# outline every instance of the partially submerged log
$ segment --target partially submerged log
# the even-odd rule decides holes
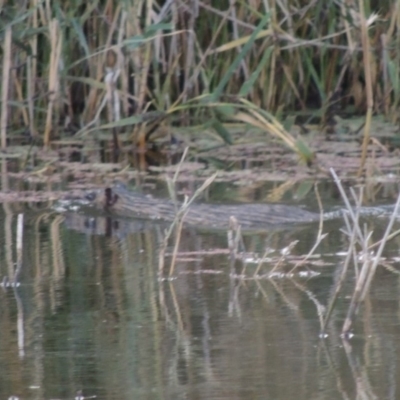
[[[306,223],[320,220],[320,214],[307,211],[299,207],[277,204],[249,204],[227,205],[195,203],[190,206],[184,220],[187,225],[221,229],[228,229],[230,217],[235,217],[244,229],[263,228],[280,225],[298,223]],[[95,202],[102,205],[107,211],[121,216],[141,218],[154,220],[171,221],[175,219],[181,204],[175,204],[170,200],[156,198],[129,190],[124,185],[116,185],[115,187],[106,189],[96,196]]]

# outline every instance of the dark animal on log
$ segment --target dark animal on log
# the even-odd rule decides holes
[[[320,220],[321,214],[316,212],[308,211],[300,207],[280,204],[237,204],[233,205],[201,203],[192,203],[184,218],[184,222],[188,225],[204,228],[219,229],[228,229],[230,220],[233,216],[244,229],[266,229],[280,225],[297,224],[315,222]],[[178,211],[182,205],[166,199],[160,199],[134,191],[128,190],[122,183],[97,193],[93,201],[112,214],[128,217],[133,217],[161,221],[172,222],[176,217]],[[366,216],[389,216],[393,211],[394,205],[386,206],[362,207],[359,215]],[[341,209],[322,213],[323,220],[330,220],[340,218],[345,211]]]
[[[306,223],[320,220],[320,214],[308,211],[298,207],[279,204],[248,204],[226,205],[203,203],[192,203],[189,208],[184,218],[184,222],[188,225],[215,229],[228,229],[230,218],[234,217],[244,229],[262,228],[293,223]],[[137,192],[128,190],[124,185],[120,184],[106,189],[96,196],[93,200],[97,205],[101,205],[110,213],[126,217],[132,217],[173,222],[182,204],[165,199],[159,199]]]

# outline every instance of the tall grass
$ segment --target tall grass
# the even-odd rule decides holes
[[[222,1],[218,2],[155,0],[96,0],[89,2],[81,0],[32,0],[20,3],[2,1],[1,19],[3,84],[2,99],[2,130],[7,126],[7,139],[24,132],[39,136],[47,146],[61,133],[59,129],[72,127],[82,133],[107,122],[107,127],[127,127],[142,144],[146,137],[145,125],[153,121],[154,117],[143,118],[150,111],[171,113],[177,105],[208,94],[214,102],[227,95],[245,99],[255,106],[275,114],[312,107],[326,111],[334,100],[344,106],[352,104],[354,112],[383,112],[392,120],[398,119],[400,67],[398,56],[400,11],[398,2],[388,1],[333,0],[312,2],[295,0],[279,1]],[[199,106],[179,116],[179,123],[190,123],[193,117],[204,118],[203,102]],[[7,33],[12,30],[11,57],[7,56]],[[212,113],[217,131],[224,136],[218,116]],[[112,70],[115,81],[106,80],[108,68]],[[121,111],[110,112],[111,103]],[[11,74],[6,88],[7,70]],[[6,103],[11,112],[5,114]]]

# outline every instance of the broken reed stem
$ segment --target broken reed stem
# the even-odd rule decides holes
[[[338,281],[335,288],[335,291],[330,301],[326,312],[325,319],[322,326],[322,333],[324,333],[328,324],[339,295],[346,277],[351,258],[352,258],[352,251],[350,251],[350,248],[354,247],[356,243],[355,240],[355,229],[350,238],[349,249],[346,255],[346,258]]]
[[[289,272],[289,274],[293,273],[295,269],[304,264],[314,253],[316,249],[322,241],[328,234],[322,234],[323,226],[323,209],[321,200],[317,185],[316,183],[315,187],[315,191],[320,212],[319,228],[316,241],[314,245],[307,255],[302,258]],[[270,272],[270,275],[274,273],[280,266],[284,260],[287,255],[288,255],[298,242],[299,241],[295,241],[290,243],[288,247],[284,249],[281,257]],[[264,262],[266,257],[270,251],[267,249],[259,262],[253,275],[253,279],[257,276],[261,267]]]
[[[360,304],[362,300],[362,292],[365,287],[368,275],[371,265],[371,260],[366,253],[364,254],[365,260],[364,258],[364,263],[357,279],[351,301],[348,309],[346,318],[342,328],[342,334],[345,335],[350,331],[352,323],[354,319],[357,314]]]
[[[230,216],[229,221],[229,228],[227,234],[229,253],[231,271],[235,270],[234,269],[235,261],[237,257],[240,247],[241,247],[243,252],[245,251],[245,248],[241,231],[241,226],[239,222],[235,216]],[[243,267],[241,272],[242,276],[245,272],[246,267],[246,263],[244,263],[242,257],[242,261]]]
[[[314,245],[307,255],[294,266],[289,273],[293,273],[295,269],[302,265],[310,258],[324,238],[328,235],[328,233],[322,234],[323,228],[323,209],[321,200],[320,195],[318,190],[318,186],[317,182],[314,186],[314,188],[318,204],[320,212],[319,228],[318,231],[317,238],[314,244]]]
[[[340,290],[347,272],[351,256],[354,255],[354,263],[356,267],[359,256],[355,252],[355,247],[357,240],[362,248],[361,252],[363,261],[363,266],[358,274],[356,283],[345,321],[342,330],[342,334],[345,335],[350,331],[354,318],[357,314],[361,303],[365,298],[369,290],[378,265],[381,259],[382,253],[387,242],[391,236],[390,233],[392,229],[400,208],[400,193],[392,214],[378,249],[375,255],[370,252],[368,242],[372,236],[372,232],[362,232],[359,222],[359,217],[362,201],[362,190],[357,198],[353,190],[351,192],[353,197],[356,202],[355,212],[351,206],[347,196],[334,170],[332,168],[330,171],[340,192],[347,209],[349,215],[344,215],[347,228],[347,234],[350,235],[350,242],[348,252],[340,278],[333,297],[330,303],[323,326],[323,330],[325,330]],[[347,216],[351,218],[352,229],[350,229],[350,220],[347,220]]]
[[[5,32],[5,35],[3,47],[3,62],[2,77],[1,118],[1,146],[2,150],[5,150],[7,146],[7,136],[8,114],[8,95],[9,91],[10,71],[12,63],[11,60],[12,34],[11,25],[7,25]]]
[[[271,275],[281,266],[283,262],[297,244],[299,241],[300,240],[296,240],[292,242],[287,246],[287,247],[281,250],[281,256],[269,274]]]
[[[340,180],[335,171],[333,168],[330,168],[330,172],[334,179],[334,181],[339,190],[341,196],[343,201],[344,201],[345,207],[349,214],[357,231],[357,234],[359,238],[363,237],[360,226],[359,225],[352,207],[348,198],[344,190]]]
[[[174,204],[176,213],[178,212],[178,208],[177,207],[178,201],[176,192],[176,188],[175,186],[184,161],[185,160],[188,153],[189,147],[186,147],[181,157],[181,159],[177,166],[173,177],[172,180],[168,177],[167,178],[167,183],[169,195]]]
[[[169,277],[171,277],[173,273],[175,268],[176,260],[180,242],[182,231],[184,220],[188,210],[185,210],[180,216],[178,213],[177,219],[178,221],[176,225],[176,229],[175,242],[174,249],[171,261],[169,273]]]
[[[175,185],[178,177],[179,172],[188,152],[189,147],[186,147],[179,163],[177,166],[174,176],[172,180],[167,176],[167,184],[169,195],[175,206],[176,216],[180,215],[177,206],[177,200],[176,189]],[[165,235],[160,248],[159,255],[159,278],[161,279],[164,271],[165,259],[165,252],[167,248],[169,239],[177,222],[177,217],[171,224],[168,230],[165,231]],[[170,274],[171,272],[171,268],[173,264],[171,261]]]
[[[369,39],[367,22],[365,16],[364,4],[364,0],[359,0],[359,10],[361,29],[361,34],[363,53],[363,58],[366,92],[367,108],[366,119],[364,129],[364,136],[362,146],[362,151],[360,165],[358,173],[358,176],[361,176],[364,168],[366,159],[368,143],[369,143],[371,123],[372,113],[374,103],[373,99],[372,78],[371,73],[370,46]]]
[[[386,238],[386,242],[390,241],[392,239],[400,234],[400,230],[396,230],[396,231],[392,233]],[[380,245],[383,241],[383,239],[380,240],[370,245],[368,249],[370,250]]]
[[[353,229],[350,229],[349,221],[348,220],[347,215],[343,214],[344,219],[346,224],[348,228],[348,232],[350,236],[350,240],[348,249],[341,273],[335,288],[335,291],[329,303],[325,317],[325,319],[322,325],[322,333],[324,333],[329,322],[333,310],[336,303],[346,277],[349,265],[354,252],[357,240],[357,230],[362,197],[362,193],[360,191],[359,201],[357,201],[356,206],[355,221],[358,222],[353,225]],[[340,180],[335,184],[341,185]]]
[[[191,198],[186,197],[185,200],[179,209],[177,209],[177,194],[175,185],[184,160],[188,152],[189,148],[187,147],[184,152],[179,163],[175,173],[173,179],[167,178],[169,194],[176,207],[176,216],[169,228],[166,232],[159,252],[159,278],[161,279],[164,271],[165,261],[164,262],[166,248],[167,248],[169,239],[174,231],[176,232],[176,240],[173,254],[170,266],[169,274],[170,278],[174,271],[183,225],[186,214],[189,212],[189,208],[193,201],[214,181],[218,174],[217,173],[206,179],[200,187],[194,193]]]
[[[362,300],[364,299],[368,291],[373,277],[376,271],[376,269],[379,263],[385,246],[387,242],[394,223],[398,215],[400,207],[400,195],[399,193],[397,200],[393,213],[390,219],[383,237],[381,241],[380,240],[380,245],[377,252],[373,262],[367,282],[362,294]]]
[[[228,246],[230,253],[231,257],[236,259],[238,251],[239,251],[239,243],[241,235],[241,228],[238,221],[235,216],[230,216],[229,221],[229,227],[227,235],[228,241]]]
[[[176,229],[176,240],[173,259],[170,266],[169,276],[171,276],[174,270],[175,263],[176,257],[178,250],[180,239],[185,216],[189,212],[189,208],[193,201],[216,179],[217,173],[208,178],[195,192],[191,198],[187,197],[181,207],[176,213],[176,217],[172,223],[165,236],[163,245],[164,253],[167,246],[168,241],[171,236],[174,229]],[[169,190],[173,190],[173,196],[175,199],[177,198],[176,193],[175,186],[169,182]],[[159,261],[159,271],[162,275],[163,267],[163,262],[162,265]],[[177,180],[177,175],[175,175],[174,180]],[[182,157],[181,162],[182,164],[183,159]],[[171,182],[175,183],[174,181]]]
[[[253,275],[253,278],[257,277],[258,274],[262,266],[265,261],[265,260],[269,253],[270,255],[271,250],[267,248],[264,253],[257,266],[255,271]]]
[[[162,242],[159,250],[158,259],[158,275],[159,279],[161,279],[163,275],[164,268],[165,262],[165,254],[168,243],[168,239],[167,234],[166,234]]]

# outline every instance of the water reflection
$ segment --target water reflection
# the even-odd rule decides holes
[[[327,265],[321,264],[319,276],[312,278],[246,280],[241,278],[242,264],[237,261],[232,272],[226,248],[226,233],[204,232],[188,229],[184,233],[174,279],[159,281],[158,276],[158,250],[165,226],[144,221],[116,220],[75,214],[67,217],[50,212],[26,216],[23,261],[19,287],[4,287],[0,292],[0,321],[2,328],[0,339],[0,397],[5,399],[12,395],[25,399],[73,399],[80,389],[83,396],[96,396],[101,399],[248,399],[373,398],[396,398],[400,324],[398,300],[399,280],[393,272],[382,268],[378,273],[371,292],[355,327],[356,336],[350,343],[343,342],[339,336],[348,302],[343,295],[328,328],[329,338],[319,341],[320,323],[318,314],[327,303],[341,264],[336,252],[347,248],[339,231],[340,222],[333,222],[324,229],[332,233],[319,250]],[[306,254],[314,242],[317,226],[309,225],[295,229],[253,234],[245,237],[246,250],[261,253],[266,244],[280,250],[295,238],[300,239],[296,254]],[[14,269],[16,215],[4,213],[1,233],[1,276],[12,276]],[[398,243],[394,242],[386,255],[398,255]],[[377,237],[385,225],[378,221],[375,227]],[[349,278],[347,294],[351,292],[352,282]]]

